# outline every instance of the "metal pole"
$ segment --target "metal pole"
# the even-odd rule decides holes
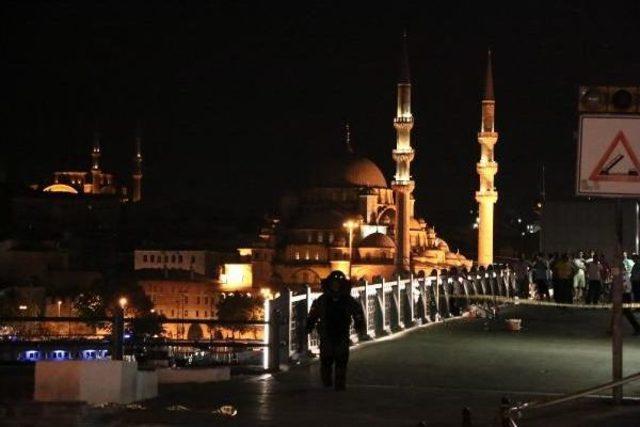
[[[615,381],[622,379],[623,357],[623,343],[621,326],[622,310],[623,288],[623,279],[622,272],[623,266],[621,266],[621,273],[617,276],[612,285],[612,371],[612,380]],[[612,396],[615,404],[621,404],[623,395],[623,388],[621,384],[620,386],[613,387]]]
[[[123,346],[124,324],[124,314],[123,310],[117,306],[112,325],[112,360],[123,360]]]
[[[616,381],[622,378],[623,361],[621,319],[622,315],[623,283],[624,277],[626,273],[626,266],[621,259],[618,263],[619,273],[614,280],[612,284],[612,319],[611,323],[612,337],[612,380]],[[616,229],[618,248],[618,255],[622,258],[622,252],[624,251],[623,240],[623,215],[622,211],[621,200],[617,198],[616,203]],[[615,404],[620,404],[622,401],[623,391],[622,386],[613,387],[612,396]]]

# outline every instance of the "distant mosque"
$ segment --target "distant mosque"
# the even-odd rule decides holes
[[[369,159],[354,154],[351,148],[347,129],[347,150],[322,168],[309,187],[283,198],[278,217],[270,219],[261,229],[258,240],[249,247],[238,249],[245,262],[233,265],[225,265],[223,280],[242,282],[253,286],[277,288],[283,285],[310,285],[317,288],[321,279],[334,270],[340,270],[353,280],[395,279],[399,275],[429,275],[435,270],[458,268],[470,269],[474,262],[450,248],[446,241],[438,236],[433,225],[415,215],[414,183],[409,169],[415,154],[411,144],[411,132],[414,122],[411,110],[411,83],[406,39],[404,35],[400,77],[397,86],[397,113],[394,121],[397,137],[392,157],[396,165],[396,172],[390,185],[378,166]],[[481,131],[478,135],[482,155],[477,170],[480,176],[480,190],[476,194],[482,216],[479,233],[480,239],[493,239],[493,205],[498,197],[493,184],[493,177],[497,171],[497,165],[493,159],[493,146],[498,139],[493,126],[494,103],[490,56],[483,103]],[[492,245],[485,242],[479,246],[482,258],[480,265],[492,264]]]
[[[109,195],[119,197],[122,202],[139,202],[142,197],[142,160],[140,132],[137,132],[135,139],[135,149],[130,189],[126,186],[118,183],[114,174],[106,172],[102,169],[101,160],[102,151],[99,134],[95,132],[90,155],[90,171],[69,170],[54,172],[49,183],[41,190],[46,193],[55,193],[78,194],[91,196],[102,195]]]

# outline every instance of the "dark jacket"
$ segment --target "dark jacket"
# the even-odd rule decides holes
[[[366,328],[363,311],[359,302],[346,292],[335,293],[328,291],[317,298],[313,303],[307,318],[306,329],[306,333],[311,333],[316,325],[321,340],[327,340],[333,343],[343,343],[349,341],[351,319],[353,318],[355,328],[358,333],[364,335],[366,332]]]

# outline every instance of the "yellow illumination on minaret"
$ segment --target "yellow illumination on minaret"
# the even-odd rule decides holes
[[[91,161],[92,189],[92,193],[96,194],[100,193],[101,189],[101,183],[102,175],[100,167],[100,159],[101,155],[100,138],[98,132],[94,132],[94,139],[91,154]]]
[[[498,198],[498,194],[494,186],[494,178],[498,170],[498,165],[494,158],[494,147],[498,139],[498,134],[495,130],[495,102],[492,73],[491,51],[489,51],[484,95],[482,102],[482,117],[481,128],[477,138],[481,148],[481,155],[480,160],[477,164],[477,172],[479,176],[479,189],[476,193],[476,200],[478,204],[479,217],[478,230],[478,265],[485,267],[493,263],[493,246],[494,206]]]
[[[135,140],[135,149],[134,164],[134,168],[132,176],[133,180],[132,197],[132,202],[140,202],[142,195],[142,164],[141,141],[141,131],[138,125]]]
[[[392,187],[395,193],[396,211],[396,222],[395,227],[397,251],[396,266],[398,272],[406,272],[411,270],[410,220],[413,215],[411,197],[415,184],[411,179],[410,164],[414,157],[414,151],[411,146],[411,130],[413,126],[413,117],[411,111],[411,87],[408,58],[406,32],[403,39],[403,52],[400,77],[397,87],[397,114],[394,120],[394,125],[397,135],[396,147],[393,151],[393,158],[396,163],[396,172]]]

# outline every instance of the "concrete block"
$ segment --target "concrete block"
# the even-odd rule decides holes
[[[174,369],[168,368],[159,369],[156,371],[158,374],[158,382],[161,384],[184,383],[202,383],[209,382],[226,381],[230,379],[230,367],[216,367],[213,368]]]
[[[137,371],[136,394],[136,400],[144,400],[153,398],[158,396],[158,375],[156,371]]]
[[[35,376],[35,387],[34,400],[47,402],[56,401],[83,401],[91,404],[108,402],[117,403],[129,403],[136,400],[137,380],[137,363],[125,361],[40,361],[36,363]]]

